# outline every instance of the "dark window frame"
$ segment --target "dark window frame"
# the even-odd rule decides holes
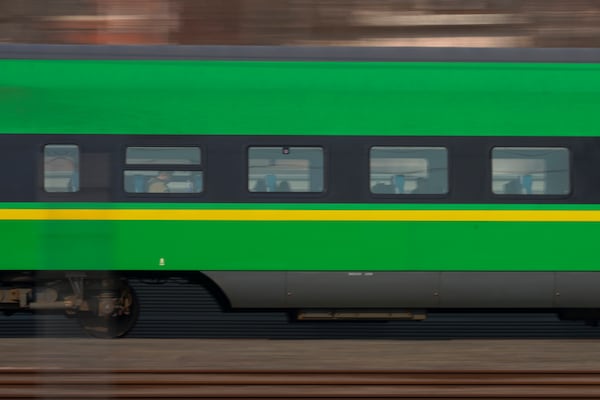
[[[120,172],[121,190],[127,197],[142,198],[153,198],[160,197],[176,199],[181,198],[200,197],[206,193],[206,183],[205,156],[204,147],[197,144],[159,144],[161,145],[153,144],[149,145],[141,144],[131,144],[123,146],[121,154],[121,165]],[[178,172],[200,172],[201,182],[201,187],[200,191],[184,192],[168,192],[156,193],[145,191],[131,191],[127,190],[127,172],[148,171],[157,172],[164,171],[173,173]],[[127,164],[127,151],[132,148],[191,148],[199,150],[200,160],[198,164],[166,163],[141,163]]]
[[[263,197],[270,198],[280,196],[287,198],[296,197],[299,199],[306,198],[321,197],[326,195],[329,189],[328,174],[328,164],[330,160],[326,144],[284,144],[263,143],[259,144],[250,144],[245,146],[245,168],[243,181],[244,183],[244,191],[250,198],[259,197]],[[254,148],[293,149],[300,148],[304,149],[309,148],[320,149],[322,153],[322,190],[318,191],[252,191],[249,189],[250,185],[250,150]]]
[[[81,192],[81,184],[80,180],[81,172],[81,164],[82,150],[80,145],[73,142],[65,143],[49,142],[42,145],[42,189],[45,194],[50,196],[67,195],[73,195]],[[47,173],[48,172],[46,163],[48,163],[46,159],[47,155],[46,150],[50,147],[68,147],[68,146],[76,148],[76,162],[71,173],[70,183],[66,182],[74,190],[48,190],[48,186],[46,185]]]
[[[540,201],[566,199],[573,196],[575,189],[575,167],[573,149],[568,144],[532,144],[496,143],[489,147],[486,170],[487,170],[487,183],[486,192],[494,199],[501,199],[505,201],[512,200],[512,201],[533,200]],[[568,191],[564,193],[545,194],[509,193],[507,194],[494,192],[493,187],[494,178],[493,161],[493,154],[494,150],[500,148],[509,148],[530,150],[543,149],[562,149],[567,151],[567,166],[568,170],[566,174],[568,178]]]
[[[367,190],[371,198],[376,199],[394,198],[399,199],[423,198],[424,199],[440,199],[447,198],[450,196],[452,189],[451,172],[452,166],[452,155],[451,146],[439,144],[409,144],[395,143],[393,144],[387,143],[385,144],[373,144],[368,146],[367,153],[367,180],[366,184]],[[371,176],[372,168],[372,152],[374,148],[398,148],[433,149],[444,149],[446,153],[446,191],[438,193],[381,193],[373,192],[371,184],[372,184]]]

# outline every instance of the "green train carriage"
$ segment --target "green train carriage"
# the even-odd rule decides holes
[[[57,309],[80,317],[86,330],[100,336],[122,336],[134,325],[139,304],[127,280],[133,277],[191,275],[215,289],[230,308],[289,309],[302,319],[389,318],[423,319],[431,309],[541,309],[595,321],[600,304],[600,275],[595,246],[600,228],[600,123],[596,117],[600,96],[600,51],[580,49],[411,49],[220,47],[105,47],[4,45],[0,47],[0,167],[5,174],[0,199],[3,285],[0,306],[7,311]],[[147,184],[162,173],[169,177],[166,192],[153,193]]]

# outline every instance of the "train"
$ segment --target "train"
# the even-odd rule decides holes
[[[207,287],[226,309],[287,310],[296,320],[423,320],[431,310],[544,310],[563,318],[594,322],[600,319],[600,258],[596,247],[600,232],[600,49],[402,48],[226,46],[101,46],[4,44],[0,46],[0,271],[0,308],[5,312],[63,312],[78,319],[86,333],[101,337],[122,337],[134,327],[142,305],[130,283],[132,279],[162,280],[180,276]]]

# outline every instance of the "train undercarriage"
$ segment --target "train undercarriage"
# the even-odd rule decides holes
[[[0,287],[0,308],[6,315],[21,311],[43,312],[62,311],[68,316],[77,318],[82,328],[91,336],[103,338],[111,338],[123,336],[135,325],[139,311],[139,303],[135,292],[124,278],[103,274],[90,274],[78,272],[73,272],[57,276],[49,275],[45,276],[29,273],[17,273],[2,277],[2,287]]]
[[[6,273],[0,276],[0,311],[7,315],[19,312],[43,313],[48,312],[63,312],[69,317],[76,318],[83,330],[91,336],[101,338],[113,338],[125,336],[134,326],[139,318],[140,302],[128,278],[140,279],[142,276],[130,276],[104,272],[46,272],[18,271]],[[381,321],[402,320],[421,321],[427,319],[429,309],[425,308],[375,308],[337,307],[323,308],[309,307],[287,307],[287,311],[294,311],[290,315],[291,319],[298,321],[320,321],[377,320]],[[600,319],[600,308],[567,308],[549,309],[545,311],[556,312],[558,319],[584,321],[589,325],[597,326]],[[221,306],[229,302],[218,287],[212,287],[212,296]],[[446,311],[465,312],[497,312],[503,309],[494,307],[482,309],[449,309]],[[210,286],[208,281],[195,279],[190,276],[181,276],[182,280],[192,284],[200,284],[206,287]],[[166,275],[152,275],[149,280],[153,283],[164,283],[172,276]],[[233,308],[241,308],[240,300]],[[264,306],[252,309],[270,309]],[[445,309],[435,308],[439,312]],[[279,307],[271,309],[283,309]]]

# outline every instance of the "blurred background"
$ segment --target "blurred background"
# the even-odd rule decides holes
[[[529,47],[600,47],[600,0],[287,0],[0,0],[0,43],[103,44],[202,44],[271,45],[409,46]]]

